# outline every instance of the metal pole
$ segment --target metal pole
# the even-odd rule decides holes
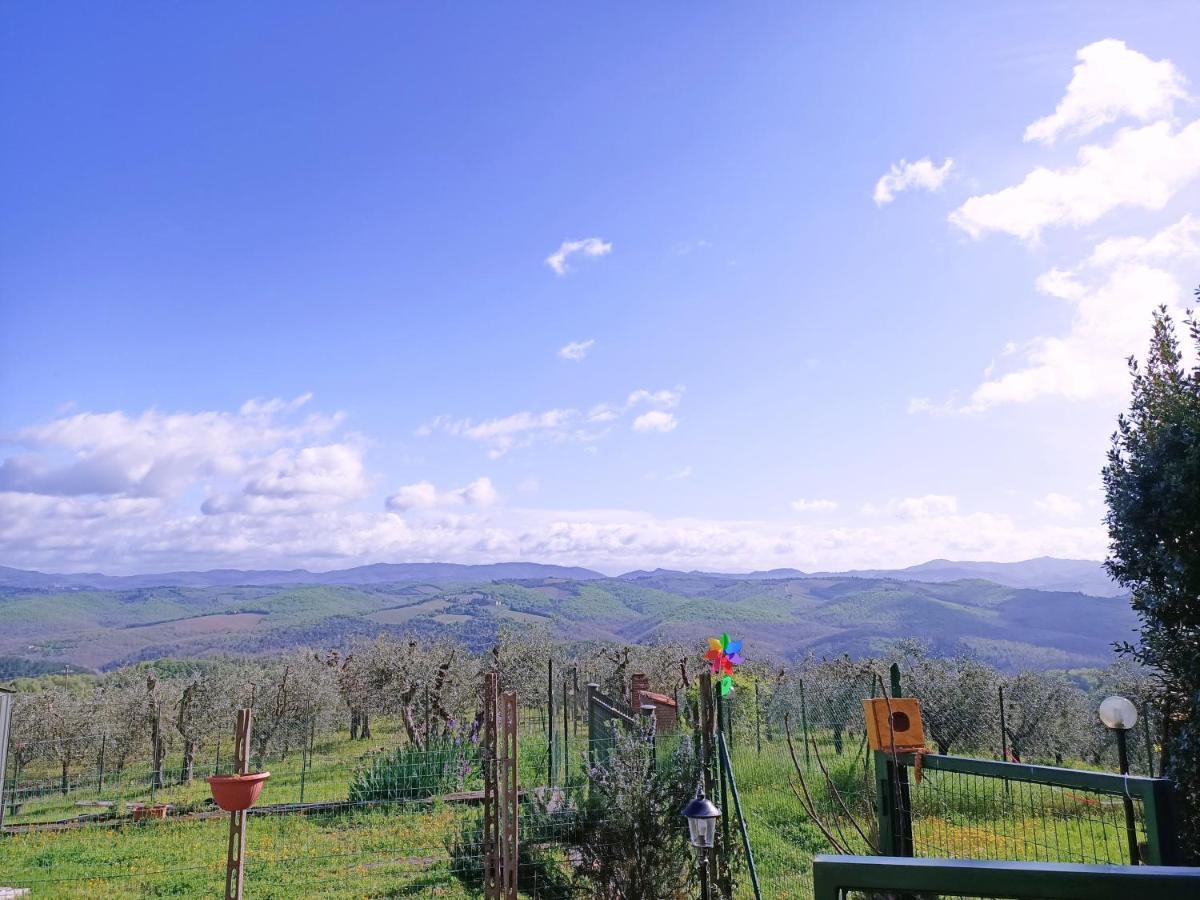
[[[811,768],[809,741],[809,737],[804,682],[802,678],[799,681],[799,689],[801,708],[801,720],[806,769]]]
[[[1007,738],[1004,695],[1003,686],[998,687],[999,703],[1000,722],[1001,742],[1001,761],[1007,762],[1009,759],[1007,745]]]
[[[1133,804],[1128,791],[1123,794],[1123,802],[1130,859],[1130,865],[1138,865],[1140,861],[1140,854],[1138,846]],[[1119,768],[1122,775],[1129,775],[1129,766],[1126,735],[1126,729],[1116,729],[1116,735],[1118,752]]]
[[[754,685],[755,703],[755,723],[756,751],[757,755],[761,755],[761,739],[760,716],[759,683],[756,678]]]
[[[700,885],[700,894],[701,900],[710,900],[710,895],[708,879],[707,852],[706,848],[698,848],[699,873]]]
[[[715,699],[717,716],[717,733],[723,738],[725,734],[725,720],[726,716],[724,700],[718,694]],[[728,810],[727,786],[724,767],[718,764],[718,779],[722,810]],[[721,853],[727,861],[729,852],[729,815],[723,815],[721,820],[722,830]]]
[[[98,774],[97,795],[102,794],[103,790],[105,763],[105,751],[107,738],[106,734],[102,734],[99,754],[98,767]]]
[[[562,755],[563,763],[563,781],[565,785],[569,780],[569,757],[570,749],[568,687],[567,679],[565,677],[562,684],[562,709],[563,743]]]
[[[10,731],[11,713],[14,693],[0,688],[0,828],[4,824],[4,791],[7,760],[10,738]],[[15,792],[16,770],[14,769],[13,799],[15,799]]]
[[[555,720],[553,675],[554,671],[553,660],[551,657],[548,661],[547,674],[547,739],[548,785],[554,785],[555,769]]]
[[[1154,777],[1153,753],[1153,744],[1149,719],[1149,715],[1144,715],[1142,719],[1144,727],[1144,734],[1146,746],[1147,758],[1147,776]],[[1147,703],[1147,713],[1150,707]]]

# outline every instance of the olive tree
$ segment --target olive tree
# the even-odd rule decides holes
[[[965,654],[947,658],[936,658],[929,655],[927,646],[917,641],[900,641],[892,649],[892,654],[901,667],[905,692],[919,700],[925,732],[935,744],[940,754],[949,754],[952,748],[964,746],[978,748],[997,732],[997,714],[996,689],[1000,681],[999,672]]]

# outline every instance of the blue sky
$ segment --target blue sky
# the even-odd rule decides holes
[[[1098,469],[1126,389],[1122,358],[1144,347],[1150,308],[1162,301],[1181,311],[1200,277],[1200,10],[1193,4],[846,5],[830,10],[796,4],[513,5],[285,4],[225,5],[8,4],[0,14],[0,564],[56,570],[149,571],[181,567],[301,565],[324,569],[375,561],[536,559],[616,570],[645,566],[722,569],[909,565],[931,557],[1010,559],[1104,554]]]

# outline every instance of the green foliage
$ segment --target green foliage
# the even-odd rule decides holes
[[[643,735],[619,733],[605,762],[592,769],[591,791],[582,805],[579,875],[590,884],[589,896],[617,900],[650,900],[688,896],[694,862],[680,811],[694,792],[698,773],[689,740],[677,741],[673,753],[656,764]]]
[[[352,804],[385,801],[405,801],[431,798],[457,789],[464,784],[469,774],[478,767],[478,751],[476,745],[449,738],[438,738],[430,741],[430,749],[422,750],[410,745],[372,757],[368,763],[355,772],[350,782],[348,799]]]
[[[88,674],[89,670],[82,667],[66,663],[41,660],[32,660],[24,657],[14,656],[0,656],[0,681],[4,681],[18,678],[31,678],[46,675],[65,675]]]
[[[1131,358],[1132,393],[1129,411],[1120,416],[1104,472],[1110,551],[1107,567],[1113,578],[1129,589],[1141,626],[1140,644],[1123,649],[1162,676],[1164,701],[1170,706],[1166,721],[1175,723],[1164,739],[1166,770],[1180,788],[1185,840],[1193,856],[1200,859],[1200,366],[1189,371],[1184,366],[1173,323],[1164,306],[1155,313],[1152,339],[1144,367]],[[1190,318],[1187,325],[1196,349],[1200,352],[1200,323]]]

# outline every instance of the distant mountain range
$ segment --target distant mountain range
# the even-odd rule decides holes
[[[1112,661],[1111,642],[1134,639],[1136,620],[1125,597],[1088,595],[1073,588],[1096,575],[1100,564],[1035,559],[1023,564],[951,563],[939,561],[899,572],[807,574],[785,570],[739,574],[654,570],[607,577],[591,570],[523,563],[476,566],[440,564],[378,565],[327,573],[225,571],[145,576],[52,575],[0,569],[0,674],[72,668],[106,669],[129,662],[166,657],[275,653],[297,647],[334,648],[381,634],[454,637],[479,650],[490,645],[501,627],[543,626],[562,639],[647,643],[665,641],[701,644],[711,633],[736,632],[754,658],[875,654],[899,637],[923,638],[939,654],[967,652],[1003,668],[1072,668],[1104,665]],[[1053,591],[980,579],[985,572],[998,578],[1068,585]]]
[[[376,564],[318,573],[301,569],[285,570],[248,570],[224,569],[115,576],[96,573],[52,574],[0,566],[0,587],[48,589],[81,589],[124,590],[153,587],[200,587],[298,585],[363,585],[417,581],[438,583],[555,577],[576,580],[603,578],[602,574],[584,568],[517,562],[483,565],[468,565],[441,563]]]
[[[0,566],[0,587],[68,590],[75,589],[126,590],[151,587],[215,587],[293,585],[365,585],[410,582],[450,583],[515,579],[559,578],[580,581],[606,578],[602,573],[585,568],[522,562],[510,562],[485,565],[466,565],[446,563],[376,564],[318,573],[303,570],[247,570],[225,569],[116,576],[95,573],[53,574]],[[1042,557],[1010,563],[934,560],[906,568],[807,573],[789,568],[744,573],[680,572],[673,570],[633,571],[616,577],[632,582],[665,575],[756,581],[811,577],[885,578],[933,583],[983,579],[1004,586],[1056,591],[1077,591],[1095,596],[1120,596],[1123,592],[1108,576],[1100,562]]]

